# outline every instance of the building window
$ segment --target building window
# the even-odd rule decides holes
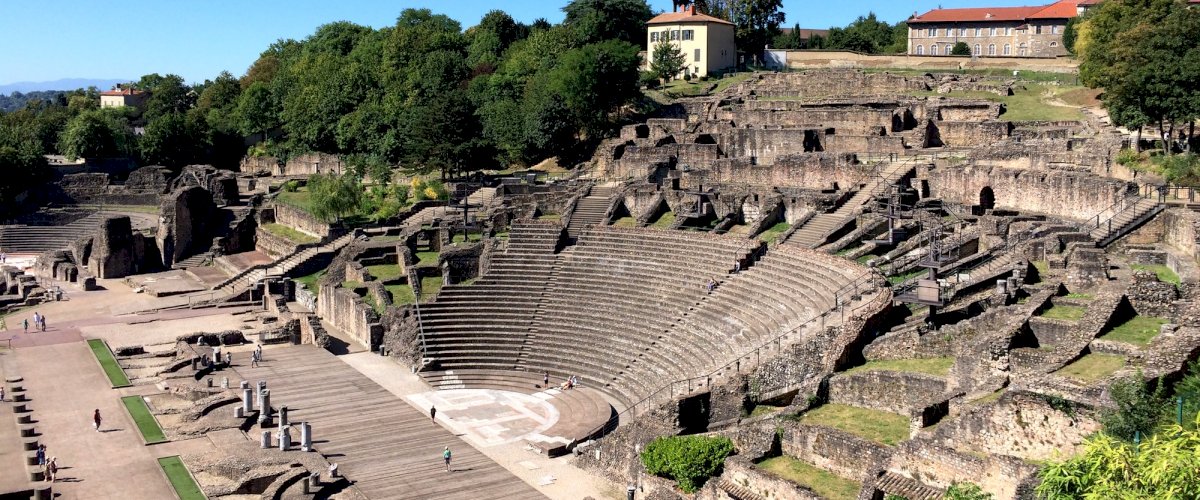
[[[991,27],[990,30],[990,36],[996,36],[997,34],[997,28],[993,27]]]
[[[959,35],[960,37],[964,37],[967,36],[967,32],[966,28],[960,28],[959,31]]]
[[[1049,44],[1050,47],[1056,47],[1058,46],[1058,42],[1056,41],[1051,41]]]
[[[659,34],[656,32],[652,32],[650,35],[650,41],[653,42],[657,42],[659,38]]]
[[[996,54],[996,48],[995,44],[989,44],[988,49],[988,55],[991,56],[995,56]]]
[[[975,28],[974,31],[974,36],[976,37],[980,37],[982,34],[982,29],[980,28]]]
[[[973,55],[978,56],[982,54],[981,49],[981,45],[979,44],[975,44],[973,48]]]
[[[1038,35],[1042,34],[1042,27],[1041,25],[1037,25],[1035,28],[1035,34],[1039,34]]]
[[[924,46],[922,45],[917,45],[916,48],[916,55],[924,55]]]
[[[1053,26],[1052,27],[1052,33],[1055,34],[1059,34],[1061,31],[1061,26],[1057,25]]]
[[[937,35],[937,29],[935,28],[928,28],[927,31],[927,36],[930,37],[936,37]]]
[[[1012,32],[1012,28],[1010,27],[1006,27],[1004,32],[1005,36],[1011,36]]]
[[[1011,45],[1006,43],[1003,47],[1003,55],[1007,56],[1011,55]]]
[[[697,62],[701,61],[701,49],[695,49],[694,54],[694,61]]]
[[[682,39],[686,41],[687,40],[693,40],[694,38],[694,30],[683,30],[682,35]]]
[[[679,30],[672,30],[670,33],[670,40],[675,41],[675,40],[679,40],[679,34],[680,36]]]
[[[930,55],[938,55],[938,46],[935,44],[931,44],[930,49]]]

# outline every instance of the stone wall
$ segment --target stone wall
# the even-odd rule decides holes
[[[846,51],[820,50],[787,50],[786,55],[787,66],[794,69],[835,68],[879,68],[944,70],[949,69],[994,69],[1044,71],[1071,73],[1077,72],[1078,61],[1071,58],[1044,58],[945,56],[885,55],[870,55]]]
[[[321,238],[325,238],[329,236],[331,231],[330,224],[326,223],[318,218],[301,209],[282,203],[274,203],[274,221],[279,224],[287,226],[302,232],[317,236]]]
[[[1008,137],[1011,126],[1009,122],[987,121],[935,121],[936,132],[941,144],[946,147],[959,148],[975,147],[994,143]]]
[[[274,234],[258,226],[255,231],[255,250],[266,254],[273,258],[279,258],[293,253],[299,245],[288,239]]]
[[[889,469],[906,472],[919,481],[934,487],[944,489],[955,483],[974,483],[997,498],[1032,498],[1032,488],[1036,483],[1037,465],[1013,457],[990,455],[984,457],[962,452],[926,441],[911,440],[898,444],[889,462]]]
[[[837,375],[830,379],[828,389],[828,398],[831,403],[835,403],[875,409],[907,416],[912,412],[946,400],[946,382],[944,378],[924,374],[887,371],[869,371]]]
[[[989,188],[994,196],[995,207],[1000,208],[1048,214],[1071,219],[1086,219],[1114,205],[1116,201],[1132,188],[1126,182],[1073,172],[1023,170],[969,165],[961,167],[940,167],[933,170],[929,178],[931,196],[949,202],[967,205],[979,205],[984,188]]]
[[[1044,461],[1073,455],[1081,450],[1084,438],[1101,429],[1092,411],[1067,401],[1054,400],[1042,394],[1007,391],[996,403],[972,405],[963,409],[957,418],[946,419],[936,428],[935,437],[942,443],[950,447],[973,450],[989,454],[1006,455],[1033,461]]]
[[[733,456],[726,460],[723,473],[720,478],[742,487],[763,498],[769,498],[775,500],[822,500],[821,496],[793,482],[778,477],[758,469],[748,460],[739,456]],[[714,495],[707,498],[733,498],[728,496],[718,496]],[[711,490],[706,487],[702,495]],[[717,488],[712,488],[713,494]]]
[[[271,172],[275,176],[308,176],[317,173],[327,173],[342,174],[344,166],[339,156],[322,153],[310,153],[289,158],[281,170]]]
[[[840,430],[827,427],[805,425],[792,422],[782,423],[780,442],[781,452],[785,455],[797,458],[845,478],[862,479],[877,470],[879,466],[891,453],[889,447]]]
[[[378,314],[357,294],[353,291],[342,288],[331,283],[322,283],[319,288],[319,296],[317,302],[317,313],[320,317],[364,346],[374,349],[380,343],[383,331]]]
[[[134,238],[129,217],[110,217],[103,221],[95,236],[91,247],[89,269],[94,276],[105,279],[121,278],[133,274],[141,267],[134,250]]]
[[[772,165],[758,165],[745,158],[725,159],[714,162],[711,169],[682,174],[680,186],[685,189],[693,189],[703,185],[711,185],[715,183],[732,184],[743,184],[814,189],[830,189],[835,186],[847,188],[861,182],[870,174],[869,169],[859,165],[854,155],[823,153],[780,155]]]
[[[239,164],[239,171],[243,173],[274,175],[280,175],[281,167],[281,163],[278,158],[267,156],[244,156]]]
[[[1188,209],[1180,208],[1169,208],[1159,217],[1163,219],[1164,227],[1163,242],[1187,256],[1195,261],[1200,255],[1196,244],[1200,239],[1197,228],[1200,224],[1200,214]]]
[[[211,195],[206,189],[193,186],[178,189],[164,199],[160,207],[160,222],[155,236],[164,266],[169,267],[174,263],[187,257],[207,250],[211,247],[213,238],[220,220]]]

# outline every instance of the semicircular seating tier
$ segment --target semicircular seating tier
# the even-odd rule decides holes
[[[584,231],[575,244],[555,253],[562,230],[554,225],[530,222],[514,224],[506,250],[495,253],[485,274],[469,286],[445,286],[435,301],[420,308],[428,363],[421,374],[435,387],[459,388],[469,379],[485,385],[487,377],[465,377],[469,371],[522,371],[538,375],[547,370],[557,381],[576,374],[583,385],[607,393],[620,411],[674,380],[707,375],[744,354],[834,307],[837,291],[864,274],[866,269],[848,260],[815,251],[782,245],[769,249],[748,268],[733,274],[734,264],[759,250],[757,241],[695,232],[599,226]],[[719,283],[711,294],[705,286],[710,277]]]

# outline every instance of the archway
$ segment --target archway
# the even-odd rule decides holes
[[[981,210],[989,210],[995,208],[995,196],[991,186],[986,186],[980,191],[979,198],[979,206]]]

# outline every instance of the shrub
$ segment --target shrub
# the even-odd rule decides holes
[[[1050,500],[1086,498],[1140,499],[1145,498],[1200,498],[1200,477],[1195,473],[1197,458],[1200,454],[1200,436],[1193,430],[1186,430],[1176,425],[1164,427],[1163,432],[1143,441],[1136,447],[1104,432],[1088,438],[1083,453],[1065,461],[1046,464],[1039,474],[1042,480],[1036,491],[1039,498]]]
[[[660,81],[657,75],[652,72],[648,71],[642,71],[639,76],[639,84],[649,89],[653,89],[659,86]]]
[[[953,483],[947,490],[944,497],[945,500],[991,500],[993,495],[983,492],[981,488],[977,485],[972,483]]]
[[[1200,186],[1200,156],[1193,154],[1178,154],[1160,157],[1159,161],[1159,165],[1162,172],[1167,181],[1173,184],[1185,186]]]
[[[1138,163],[1142,160],[1142,155],[1132,149],[1127,148],[1121,150],[1115,157],[1116,162],[1124,166],[1131,166]]]
[[[675,480],[680,489],[689,493],[696,491],[708,478],[719,474],[725,459],[734,452],[733,443],[726,437],[688,436],[668,436],[656,438],[647,445],[640,458],[649,473]]]
[[[285,192],[297,192],[300,187],[300,183],[296,180],[290,180],[281,185],[281,190]]]
[[[957,56],[971,56],[971,51],[968,45],[964,42],[959,41],[952,48],[950,55]]]
[[[689,82],[692,80],[692,75],[689,73],[685,73],[685,74],[683,78],[684,81]]]
[[[1165,395],[1164,384],[1160,382],[1152,391],[1143,380],[1140,370],[1137,375],[1119,380],[1113,383],[1109,390],[1112,398],[1116,404],[1116,408],[1102,412],[1100,421],[1106,434],[1123,439],[1133,441],[1136,432],[1145,437],[1151,435],[1164,420],[1164,416],[1169,415],[1169,403]]]

